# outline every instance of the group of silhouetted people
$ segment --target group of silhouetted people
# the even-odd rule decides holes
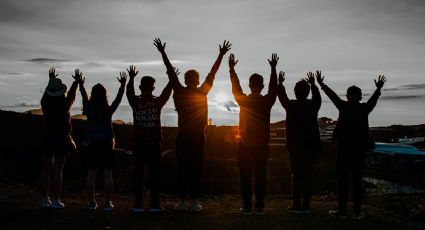
[[[133,111],[133,155],[134,169],[133,182],[134,204],[132,211],[136,213],[143,213],[143,181],[146,164],[148,173],[150,192],[150,207],[148,212],[154,213],[163,211],[159,198],[159,180],[162,136],[161,131],[161,111],[173,92],[174,105],[178,115],[178,132],[176,140],[177,174],[179,198],[174,207],[178,211],[186,211],[185,197],[190,195],[192,212],[199,212],[203,209],[199,201],[200,196],[203,160],[205,148],[205,130],[208,118],[207,96],[213,85],[214,79],[223,58],[232,46],[227,40],[219,47],[219,54],[210,71],[201,85],[199,74],[196,70],[189,70],[184,75],[185,86],[178,80],[179,70],[172,65],[165,51],[166,44],[156,37],[154,44],[160,53],[167,71],[169,81],[159,97],[152,95],[155,85],[155,79],[150,76],[142,76],[139,86],[141,94],[137,96],[134,89],[134,80],[138,73],[135,66],[130,66],[126,72],[121,72],[118,80],[121,86],[115,99],[109,106],[106,89],[100,84],[94,85],[89,98],[84,86],[85,79],[79,69],[75,69],[74,80],[69,90],[61,81],[53,68],[49,69],[49,82],[41,101],[44,119],[43,144],[45,151],[42,157],[41,186],[41,207],[62,208],[66,206],[59,200],[62,178],[62,172],[68,153],[77,150],[71,135],[70,109],[75,99],[76,91],[79,86],[83,101],[83,113],[87,118],[87,139],[89,143],[89,151],[86,161],[87,168],[88,210],[96,210],[98,206],[95,195],[95,179],[99,170],[104,174],[104,201],[101,209],[109,212],[115,207],[110,198],[113,187],[112,170],[115,166],[114,151],[114,133],[112,127],[112,116],[120,104],[125,91],[129,103]],[[231,53],[228,62],[233,95],[240,108],[238,153],[240,173],[241,191],[243,205],[239,212],[245,215],[251,215],[255,209],[255,215],[265,215],[266,171],[269,150],[270,126],[270,111],[278,96],[281,104],[286,111],[286,141],[293,178],[293,204],[287,209],[291,213],[311,214],[312,173],[316,155],[321,151],[321,145],[318,120],[318,114],[321,104],[321,97],[316,82],[339,110],[339,116],[334,135],[337,142],[338,209],[329,211],[331,215],[341,218],[347,218],[348,179],[351,174],[353,189],[353,219],[361,219],[365,216],[361,209],[362,187],[362,174],[365,161],[365,151],[373,147],[373,141],[369,136],[368,116],[375,106],[380,95],[380,91],[386,80],[384,76],[380,76],[375,80],[376,90],[367,103],[361,103],[362,93],[360,88],[352,86],[347,89],[347,101],[343,100],[323,82],[324,78],[319,71],[307,73],[307,77],[297,82],[294,88],[296,100],[288,99],[284,85],[285,73],[281,71],[278,77],[276,68],[279,58],[275,53],[268,61],[271,71],[267,95],[261,95],[264,85],[264,78],[256,72],[249,77],[250,94],[244,94],[235,70],[237,61]],[[252,177],[255,177],[255,204],[252,203]],[[49,195],[50,175],[54,176],[51,200]],[[308,99],[311,90],[312,97]]]

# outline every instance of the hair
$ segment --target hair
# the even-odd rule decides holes
[[[362,92],[360,88],[356,86],[352,85],[354,86],[350,86],[347,90],[347,97],[348,101],[354,101],[359,102],[362,98]]]
[[[107,115],[109,104],[108,106],[107,94],[106,90],[103,85],[102,86],[99,82],[98,84],[94,85],[91,92],[91,96],[89,100],[89,107],[93,112],[95,117],[100,117],[105,116]]]
[[[297,82],[294,88],[295,95],[298,100],[302,100],[306,99],[310,92],[310,86],[308,82],[304,80],[301,80]]]
[[[199,74],[197,70],[191,69],[192,70],[188,70],[184,75],[186,85],[193,85],[197,86],[199,83]]]
[[[140,81],[140,88],[142,91],[145,90],[152,90],[154,86],[156,80],[153,77],[149,76],[143,76]]]
[[[250,86],[257,87],[262,87],[263,85],[263,77],[260,75],[256,73],[255,73],[250,76],[249,81]]]

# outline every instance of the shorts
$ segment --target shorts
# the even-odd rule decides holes
[[[87,155],[86,165],[88,169],[110,169],[115,167],[115,154],[113,150],[114,148],[114,141],[112,138],[111,140],[101,141],[90,141],[89,146],[89,151]]]

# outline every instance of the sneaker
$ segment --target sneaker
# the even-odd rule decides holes
[[[147,210],[151,213],[159,213],[164,212],[164,208],[160,206],[154,206],[150,208]]]
[[[203,207],[202,207],[197,199],[193,199],[192,202],[192,212],[201,212],[203,209]]]
[[[297,207],[293,206],[289,206],[291,207],[287,207],[289,208],[287,209],[289,213],[294,214],[299,214],[301,211],[301,209]]]
[[[136,214],[140,214],[144,212],[143,208],[137,207],[133,207],[131,210],[132,212]]]
[[[365,216],[364,212],[361,211],[361,212],[357,214],[353,214],[353,220],[362,220]]]
[[[108,211],[108,212],[113,210],[115,207],[111,201],[105,201],[105,202],[102,208],[103,211]]]
[[[258,208],[257,206],[256,211],[256,213],[255,214],[259,216],[264,216],[266,213],[266,209],[264,207]]]
[[[40,204],[42,208],[52,207],[51,206],[51,202],[49,198],[42,197],[44,198],[40,198]]]
[[[87,206],[88,210],[96,210],[98,207],[97,203],[94,201],[89,201]]]
[[[240,208],[240,213],[243,215],[252,215],[252,209],[249,207],[242,207],[244,208]]]
[[[51,202],[51,206],[49,207],[56,209],[60,209],[65,208],[64,202],[63,204],[60,200],[52,200]]]
[[[331,210],[330,209],[329,214],[332,216],[336,217],[340,219],[348,219],[347,213],[345,212],[344,212],[337,210]]]
[[[179,199],[179,201],[174,205],[174,209],[177,211],[185,211],[186,207],[185,206],[185,201],[183,199]]]

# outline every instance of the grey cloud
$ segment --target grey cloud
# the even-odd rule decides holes
[[[69,62],[72,60],[67,60],[51,58],[34,58],[32,59],[23,60],[21,61],[36,63],[46,64],[51,63],[56,63]]]
[[[391,91],[408,90],[412,90],[425,89],[425,84],[405,84],[407,85],[402,85],[394,87],[388,88],[384,88],[383,91]]]

